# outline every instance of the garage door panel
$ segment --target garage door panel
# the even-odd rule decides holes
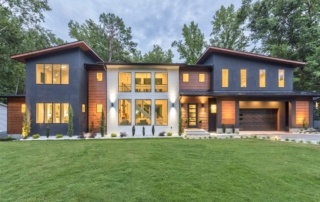
[[[240,130],[255,131],[268,131],[277,130],[277,109],[240,109],[239,118]]]

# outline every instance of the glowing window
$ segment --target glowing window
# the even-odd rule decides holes
[[[155,125],[168,125],[168,100],[155,100],[155,119]]]
[[[103,108],[103,105],[101,104],[97,104],[96,108],[96,112],[99,113],[101,113]]]
[[[199,73],[199,82],[205,82],[205,74],[203,73]]]
[[[217,112],[217,108],[216,104],[211,104],[210,108],[211,112],[212,113],[216,113]]]
[[[189,74],[187,73],[183,73],[182,77],[184,78],[182,79],[184,83],[185,82],[189,82]]]
[[[229,84],[228,78],[229,76],[228,69],[222,69],[222,87],[228,87],[228,82]]]
[[[241,76],[240,81],[240,86],[244,88],[245,87],[247,87],[247,70],[245,69],[241,69],[240,72],[240,78]]]
[[[36,103],[36,123],[68,123],[68,114],[69,104],[67,103]]]
[[[151,73],[135,73],[135,91],[138,92],[151,92]]]
[[[151,125],[151,100],[149,99],[145,100],[135,100],[135,124],[138,125]]]
[[[155,73],[155,92],[167,92],[168,90],[168,77],[167,73]]]
[[[259,72],[259,86],[262,87],[266,87],[266,70],[264,69],[260,69]]]
[[[82,113],[85,113],[86,111],[86,105],[84,104],[82,104]]]
[[[278,87],[285,87],[285,74],[284,69],[279,69],[278,72]]]
[[[21,104],[21,113],[25,113],[26,111],[26,104]]]
[[[131,117],[132,112],[131,108],[132,108],[131,100],[129,99],[119,99],[118,102],[118,107],[119,105],[118,112],[118,124],[121,125],[131,125]]]
[[[97,81],[103,81],[103,73],[102,72],[98,72],[96,73]]]
[[[69,65],[63,64],[37,64],[36,67],[36,84],[69,84]]]
[[[119,92],[131,92],[132,87],[131,86],[131,73],[124,72],[120,72],[118,77],[119,77],[118,83],[119,87]]]

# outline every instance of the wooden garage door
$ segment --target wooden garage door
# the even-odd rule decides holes
[[[240,109],[239,118],[240,130],[249,131],[270,131],[277,130],[277,109]]]

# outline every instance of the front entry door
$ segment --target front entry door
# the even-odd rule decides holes
[[[216,116],[217,110],[216,99],[212,98],[210,98],[208,103],[209,103],[208,115],[209,125],[208,130],[211,131],[216,131],[216,118],[217,120]]]
[[[197,128],[197,104],[188,104],[188,128]]]

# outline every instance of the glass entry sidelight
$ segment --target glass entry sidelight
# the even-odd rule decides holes
[[[191,128],[196,128],[197,126],[197,104],[189,104],[188,107],[188,127]]]

